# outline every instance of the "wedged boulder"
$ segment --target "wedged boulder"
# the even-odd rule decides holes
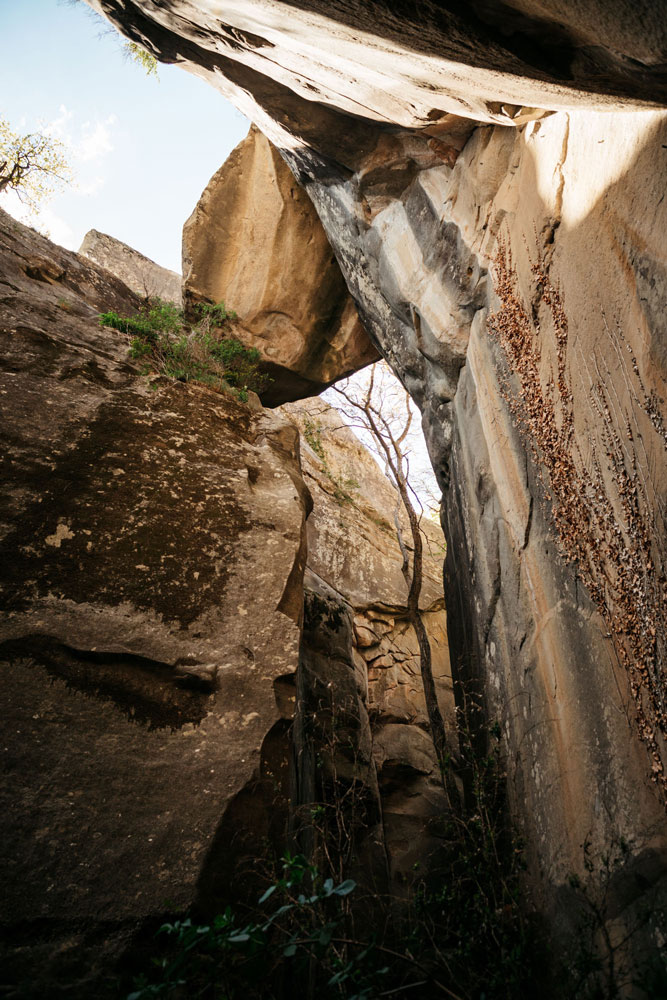
[[[3,982],[23,996],[118,996],[113,965],[140,927],[197,903],[211,903],[243,848],[243,823],[264,839],[281,838],[287,756],[282,687],[298,668],[308,496],[298,468],[298,434],[287,420],[203,387],[140,374],[128,356],[128,338],[98,324],[101,309],[133,310],[138,300],[107,271],[56,246],[2,213],[0,233],[2,352],[0,390],[3,477],[0,645],[5,768],[0,823],[4,854],[1,919],[10,949],[3,962]]]
[[[107,269],[143,299],[157,297],[180,306],[182,301],[181,286],[182,280],[180,275],[169,269],[163,267],[116,238],[92,229],[85,236],[79,249],[78,253]]]
[[[377,352],[368,339],[314,207],[279,153],[254,126],[211,180],[183,230],[184,306],[191,311],[198,302],[223,302],[238,315],[237,334],[246,345],[259,349],[264,367],[273,381],[262,397],[267,406],[316,394],[335,380],[357,370],[377,358]]]

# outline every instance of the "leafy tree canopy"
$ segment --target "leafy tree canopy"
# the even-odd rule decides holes
[[[24,205],[34,212],[59,189],[73,179],[67,156],[67,149],[61,141],[41,131],[30,132],[23,135],[13,129],[8,121],[0,116],[0,194],[6,190],[14,190]]]

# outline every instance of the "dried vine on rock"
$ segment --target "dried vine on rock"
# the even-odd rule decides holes
[[[590,375],[591,403],[598,416],[608,476],[605,482],[601,459],[594,451],[587,468],[576,444],[572,392],[567,380],[568,322],[561,291],[551,280],[541,253],[530,266],[541,302],[546,308],[556,339],[555,380],[544,381],[539,322],[533,320],[518,290],[517,272],[509,250],[501,240],[495,259],[495,288],[502,307],[488,318],[489,332],[502,344],[513,380],[501,388],[523,439],[532,451],[546,490],[561,552],[574,565],[614,639],[620,659],[628,673],[640,737],[647,746],[651,760],[652,779],[667,797],[665,766],[667,719],[665,696],[664,643],[667,636],[667,582],[652,540],[653,511],[660,508],[660,498],[654,495],[651,504],[648,485],[638,465],[635,439],[640,440],[635,414],[625,412],[616,396],[610,369],[593,354],[595,372]],[[626,380],[633,378],[630,396],[649,418],[652,430],[667,443],[656,396],[646,392],[635,357],[627,345],[633,376],[626,372]],[[613,347],[625,341],[619,328],[613,335],[604,320]]]

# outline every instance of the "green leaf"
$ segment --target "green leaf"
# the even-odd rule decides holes
[[[333,893],[339,896],[345,896],[351,893],[356,887],[356,881],[349,879],[347,879],[334,889]]]
[[[275,885],[270,886],[260,898],[258,902],[260,905],[270,898],[270,897],[276,890],[279,886]]]
[[[323,927],[320,932],[318,938],[318,943],[324,947],[328,945],[332,939],[335,928],[335,924],[328,924]]]

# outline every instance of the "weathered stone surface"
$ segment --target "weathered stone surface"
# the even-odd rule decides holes
[[[369,328],[420,406],[433,463],[445,493],[445,526],[448,539],[447,597],[450,641],[461,679],[481,679],[490,716],[503,722],[514,814],[525,828],[539,904],[564,916],[573,912],[565,891],[571,871],[584,871],[584,842],[599,855],[621,840],[634,844],[626,866],[646,864],[647,899],[665,874],[664,770],[665,500],[665,375],[664,333],[665,257],[659,235],[664,229],[665,113],[605,115],[581,112],[551,116],[519,130],[477,128],[453,166],[424,167],[375,214],[365,210],[361,171],[340,184],[310,186]],[[513,285],[524,302],[529,332],[512,364],[487,327],[488,315],[499,308],[498,276],[488,273],[502,243],[519,269]],[[556,328],[548,307],[545,276],[559,286],[568,329]],[[516,433],[531,413],[541,439]],[[525,357],[530,345],[540,345],[534,373],[526,372]],[[620,891],[614,905],[634,921],[629,898]],[[509,308],[505,340],[518,319]],[[521,384],[523,393],[512,409],[508,400]],[[512,369],[523,362],[523,384]],[[539,259],[541,285],[531,269]]]
[[[377,352],[368,339],[312,203],[276,149],[254,126],[211,180],[183,230],[184,297],[187,309],[200,302],[223,302],[238,314],[238,334],[246,345],[257,348],[273,381],[262,397],[269,405],[316,394],[336,379],[352,373],[377,358]]]
[[[293,827],[298,843],[322,870],[343,870],[366,888],[386,893],[390,886],[379,787],[373,752],[373,734],[366,701],[365,665],[359,670],[356,665],[351,607],[340,595],[308,570],[305,579],[304,626],[296,690],[296,708],[293,736],[294,768]]]
[[[161,266],[119,240],[93,229],[86,234],[78,252],[112,273],[138,295],[143,298],[158,297],[166,301],[181,305],[181,276],[175,272]]]
[[[660,780],[664,772],[664,671],[666,530],[663,515],[667,487],[664,428],[666,389],[664,303],[667,265],[661,234],[667,224],[663,200],[666,114],[609,115],[555,115],[512,136],[485,129],[475,134],[448,182],[430,186],[432,197],[486,269],[496,255],[499,240],[511,249],[517,270],[513,286],[526,305],[530,335],[522,342],[522,355],[539,342],[539,361],[527,378],[487,328],[485,310],[473,320],[466,362],[454,402],[454,433],[448,502],[448,583],[458,580],[462,605],[449,607],[458,656],[480,658],[492,713],[502,720],[511,756],[517,763],[511,787],[516,813],[523,818],[548,906],[552,889],[582,864],[584,841],[599,854],[621,838],[632,842],[637,866],[652,857],[646,888],[664,876],[666,840]],[[565,320],[556,326],[546,297],[558,304],[558,294],[537,283],[532,264],[559,289]],[[543,447],[544,431],[572,427],[560,451]],[[534,402],[541,416],[518,435],[516,425]],[[631,687],[636,684],[642,707],[638,718]],[[651,650],[640,639],[653,630],[656,641]],[[640,743],[644,716],[652,734]],[[488,280],[488,306],[499,309]],[[520,401],[513,414],[507,400],[515,393]],[[639,625],[638,636],[627,644],[633,621]],[[576,556],[574,567],[562,558]]]
[[[280,834],[282,781],[287,763],[284,688],[297,669],[305,550],[304,523],[308,499],[298,467],[298,436],[292,424],[274,414],[252,411],[227,395],[161,378],[141,377],[128,358],[128,338],[98,324],[97,312],[110,307],[126,313],[137,301],[110,273],[46,240],[2,214],[0,253],[3,362],[0,389],[3,476],[9,487],[3,499],[0,642],[6,776],[0,813],[4,854],[2,903],[11,955],[4,963],[3,981],[23,996],[101,996],[100,967],[109,981],[110,968],[138,928],[166,912],[210,901],[243,847],[232,836],[250,825],[254,835],[270,839]]]
[[[452,5],[273,3],[245,0],[226,6],[224,22],[190,2],[166,6],[94,0],[134,38],[167,59],[183,61],[236,102],[277,144],[312,197],[366,326],[420,406],[436,472],[446,493],[449,628],[459,670],[480,671],[490,710],[501,716],[510,758],[510,787],[514,814],[528,829],[533,880],[541,900],[567,914],[567,871],[584,872],[582,838],[592,831],[595,850],[630,832],[627,872],[651,855],[654,860],[634,882],[636,898],[666,872],[663,801],[648,776],[664,777],[659,717],[664,703],[664,659],[659,601],[664,587],[664,343],[664,250],[656,235],[664,229],[664,116],[635,111],[643,102],[665,104],[664,48],[667,19],[663,5],[622,0],[563,0],[548,6],[538,0]],[[540,392],[557,443],[565,414],[573,430],[563,454],[580,544],[574,565],[559,552],[555,529],[564,523],[538,473],[552,474],[542,454],[518,435],[503,391],[521,386],[518,361],[508,368],[502,344],[490,341],[484,319],[499,304],[487,272],[500,232],[519,268],[515,283],[534,329],[524,344],[542,347],[532,383]],[[570,330],[564,343],[526,261],[536,238],[544,269],[561,288]],[[611,568],[608,532],[640,567],[628,581],[617,565],[600,591],[581,583]],[[608,517],[595,541],[581,523],[596,508],[581,475],[585,467]],[[653,719],[637,723],[627,669],[618,667],[624,648],[632,682]],[[652,634],[657,631],[649,663],[627,653],[627,643]],[[461,153],[461,117],[497,126],[478,128]],[[639,627],[628,626],[623,605],[629,593]],[[514,416],[530,416],[525,387]],[[647,755],[636,730],[657,745]],[[628,894],[612,901],[620,914],[628,902]],[[630,481],[624,496],[613,476]],[[641,535],[648,524],[650,561]],[[433,122],[439,145],[428,145]]]
[[[302,436],[302,458],[305,478],[314,497],[315,511],[308,524],[309,549],[308,564],[311,570],[336,589],[358,610],[405,611],[407,588],[401,570],[402,560],[394,520],[397,504],[397,493],[371,454],[351,430],[346,427],[344,418],[321,398],[286,405],[282,411],[297,423]],[[440,526],[425,518],[422,523],[426,537],[426,553],[421,606],[425,609],[443,606],[442,581],[442,557],[444,553],[444,540]],[[404,538],[411,539],[407,519],[399,504]]]

